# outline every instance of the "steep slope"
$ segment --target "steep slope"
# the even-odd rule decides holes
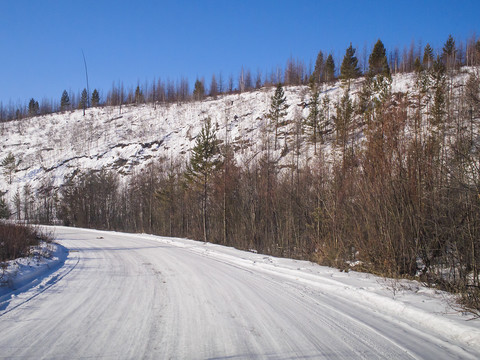
[[[227,139],[235,151],[235,157],[240,164],[247,164],[266,150],[267,115],[274,88],[264,88],[257,91],[231,95],[224,95],[216,99],[209,98],[200,102],[158,105],[155,110],[152,104],[136,106],[108,107],[87,109],[86,116],[79,110],[42,116],[0,124],[1,160],[11,152],[14,156],[18,165],[12,176],[11,185],[8,176],[0,176],[0,190],[7,191],[6,197],[10,200],[17,190],[21,191],[26,184],[35,190],[43,183],[50,183],[57,187],[63,183],[66,177],[80,170],[97,169],[113,169],[125,177],[141,170],[146,164],[162,157],[187,161],[191,149],[205,119],[209,116],[217,128],[217,135],[220,141]],[[285,94],[289,107],[285,121],[286,125],[279,130],[278,149],[271,153],[281,167],[293,162],[293,137],[297,130],[296,125],[308,116],[309,89],[305,86],[286,87]],[[401,74],[393,77],[392,92],[408,92],[414,87],[414,74]],[[313,155],[313,147],[306,133],[302,130],[297,140],[302,163],[308,162]],[[328,95],[330,99],[330,113],[334,114],[336,105],[343,93],[340,82],[323,88],[321,98]],[[351,89],[354,99],[360,90],[362,79],[358,79]],[[454,80],[460,84],[465,82],[466,75],[461,72]],[[331,142],[326,142],[324,154],[332,154]],[[333,125],[330,120],[329,130],[333,132]]]

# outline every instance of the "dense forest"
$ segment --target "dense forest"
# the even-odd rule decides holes
[[[389,276],[419,277],[430,284],[461,293],[466,306],[480,309],[480,140],[479,133],[480,107],[480,40],[470,39],[465,46],[456,44],[450,35],[441,50],[435,52],[429,44],[419,50],[414,44],[401,55],[398,50],[388,54],[380,39],[367,57],[358,59],[356,49],[350,44],[338,70],[331,55],[319,53],[312,72],[302,62],[290,59],[284,71],[277,70],[266,76],[241,70],[236,90],[231,75],[226,84],[220,76],[213,76],[208,91],[204,80],[198,78],[191,93],[186,79],[176,82],[154,81],[149,85],[125,91],[122,85],[115,84],[102,102],[96,89],[90,98],[85,90],[78,101],[64,91],[60,106],[50,103],[43,105],[32,99],[34,110],[12,106],[0,107],[0,121],[54,111],[95,105],[118,106],[145,102],[157,107],[166,102],[200,101],[205,97],[275,85],[267,118],[269,123],[264,139],[262,157],[248,163],[237,163],[227,137],[220,137],[211,119],[206,118],[187,163],[183,158],[161,157],[125,182],[116,172],[106,170],[79,172],[68,178],[59,191],[47,186],[32,201],[32,194],[17,194],[14,199],[14,212],[31,220],[50,224],[57,218],[67,225],[187,237],[275,255],[306,259],[347,270],[351,268]],[[308,117],[296,119],[284,142],[278,142],[278,134],[286,129],[285,113],[287,108],[283,86],[302,85],[308,89]],[[392,92],[392,74],[411,73],[414,91]],[[300,144],[305,139],[313,145],[315,159],[302,167]],[[342,88],[342,98],[331,99],[323,93],[337,80]],[[280,147],[284,156],[291,157],[290,166],[279,166],[274,153]],[[9,164],[6,156],[2,164],[6,170]],[[464,82],[453,81],[460,76]]]

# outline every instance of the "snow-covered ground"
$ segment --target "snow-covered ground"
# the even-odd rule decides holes
[[[70,251],[59,269],[41,276],[44,287],[30,286],[12,296],[4,292],[0,309],[0,358],[70,359],[91,358],[132,359],[146,358],[219,359],[261,358],[276,359],[306,358],[323,359],[480,359],[480,322],[452,308],[450,295],[426,288],[417,282],[407,281],[397,282],[362,273],[343,272],[304,261],[277,258],[189,240],[134,234],[56,227],[55,233],[59,243]]]
[[[275,88],[264,88],[256,91],[230,95],[223,95],[216,99],[209,98],[203,101],[158,105],[155,110],[152,104],[133,106],[112,107],[90,108],[83,117],[83,110],[78,110],[36,117],[0,124],[1,161],[11,152],[19,164],[9,185],[9,176],[0,176],[0,190],[8,191],[6,198],[11,201],[14,193],[28,184],[34,190],[43,184],[53,183],[56,187],[62,184],[66,175],[71,175],[75,170],[102,169],[114,169],[123,176],[127,177],[141,170],[146,164],[160,158],[174,159],[185,162],[206,118],[210,117],[213,124],[217,126],[217,138],[230,143],[235,151],[235,156],[240,165],[249,163],[265,150],[266,127],[268,123],[267,116]],[[277,159],[280,166],[292,163],[295,159],[284,152],[285,141],[293,142],[295,122],[307,118],[309,109],[304,106],[309,99],[308,86],[285,87],[285,96],[289,105],[285,119],[288,125],[279,131],[278,150],[272,154]],[[392,92],[407,92],[413,87],[413,73],[393,77]],[[323,89],[321,97],[330,96],[330,113],[334,114],[335,104],[344,92],[338,82]],[[301,134],[301,162],[306,164],[313,155],[313,145],[307,141],[308,134]],[[354,96],[360,90],[361,79],[353,85],[352,92]],[[464,76],[459,76],[459,81],[464,81]],[[332,151],[327,143],[327,153]]]
[[[62,246],[56,243],[48,243],[42,241],[39,245],[31,248],[31,253],[29,257],[20,258],[3,263],[0,272],[0,311],[5,310],[7,306],[11,309],[16,306],[16,296],[29,290],[34,287],[39,291],[54,280],[58,274],[54,276],[51,276],[62,267],[68,255],[68,250]]]

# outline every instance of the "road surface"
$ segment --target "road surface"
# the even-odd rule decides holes
[[[204,244],[165,238],[58,227],[55,231],[58,241],[70,251],[67,261],[42,287],[35,287],[17,296],[11,304],[0,312],[0,359],[7,359],[315,359],[480,359],[478,349],[424,328],[413,321],[407,321],[396,315],[389,315],[352,297],[343,297],[306,281],[298,281],[294,272],[280,268],[255,266],[255,261],[235,257],[235,249],[223,254],[212,251]],[[259,259],[270,259],[257,254]]]

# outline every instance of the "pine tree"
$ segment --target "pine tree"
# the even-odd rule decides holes
[[[271,98],[271,105],[268,115],[267,113],[267,118],[269,118],[273,124],[275,128],[275,144],[274,149],[277,150],[278,127],[282,125],[282,119],[286,116],[287,112],[288,105],[286,103],[286,99],[283,88],[282,84],[278,83],[274,94]]]
[[[209,185],[211,177],[221,164],[221,162],[218,156],[219,152],[217,143],[216,130],[212,127],[210,118],[207,118],[202,128],[200,133],[196,139],[196,143],[191,152],[191,158],[185,174],[187,181],[194,184],[200,189],[202,196],[201,202],[202,206],[203,238],[206,243],[208,236],[207,208],[209,195]]]
[[[20,161],[17,162],[12,152],[9,152],[7,156],[3,159],[0,165],[3,167],[3,172],[5,177],[8,181],[9,184],[12,184],[13,176],[14,172],[15,172],[17,167],[20,162]]]
[[[92,106],[95,107],[99,105],[100,104],[100,100],[99,93],[97,90],[98,89],[94,89],[93,93],[92,91],[91,102]]]
[[[79,101],[78,107],[79,109],[83,109],[83,114],[85,117],[85,109],[87,108],[88,100],[88,94],[86,89],[84,88],[81,94],[80,103]]]
[[[319,51],[319,52],[316,59],[314,70],[311,76],[311,80],[318,84],[323,80],[324,66],[325,66],[324,59],[322,51]]]
[[[38,115],[39,109],[39,104],[37,100],[36,102],[34,98],[32,98],[29,102],[28,108],[28,112],[29,116],[34,116]]]
[[[457,53],[455,42],[451,34],[449,36],[443,48],[442,59],[446,65],[447,69],[451,69],[455,67],[456,51]]]
[[[340,74],[341,79],[348,85],[348,91],[350,88],[351,80],[361,76],[361,72],[358,66],[358,60],[355,54],[355,50],[350,42],[350,46],[347,49],[341,65]]]
[[[70,105],[70,99],[67,91],[65,90],[64,90],[61,97],[60,105],[61,111],[64,111],[68,109]]]
[[[143,92],[140,88],[138,84],[135,91],[135,104],[138,105],[145,102],[145,101],[144,97]]]
[[[193,94],[194,100],[199,101],[204,99],[205,95],[205,90],[203,82],[198,79],[197,79],[195,83],[194,88]]]
[[[379,39],[374,46],[369,58],[369,67],[368,76],[372,77],[381,74],[385,76],[390,76],[390,71],[386,55],[386,50],[383,44],[380,39]]]
[[[423,63],[423,67],[427,69],[429,69],[432,67],[434,60],[433,50],[431,46],[427,43],[424,49]]]
[[[332,54],[329,54],[327,58],[325,63],[324,74],[324,78],[327,83],[332,82],[335,78],[335,65]]]

